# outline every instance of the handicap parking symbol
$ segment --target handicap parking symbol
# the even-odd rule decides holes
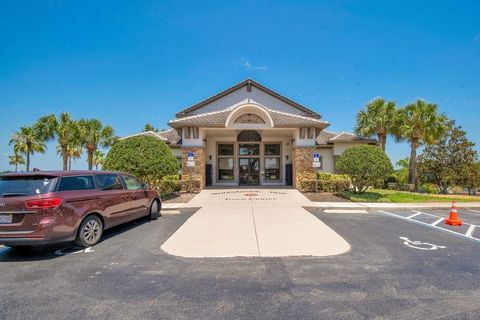
[[[404,245],[405,245],[412,248],[420,250],[434,250],[447,248],[444,246],[442,246],[425,242],[417,241],[413,241],[409,239],[406,237],[399,237],[399,239],[404,240]]]

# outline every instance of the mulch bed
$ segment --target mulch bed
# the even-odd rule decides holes
[[[163,203],[186,203],[190,201],[191,199],[197,195],[197,193],[180,192],[174,192],[165,196],[162,200]]]
[[[310,200],[316,202],[351,202],[351,201],[341,197],[337,196],[333,193],[325,192],[320,192],[316,193],[310,192],[306,192],[302,194]]]

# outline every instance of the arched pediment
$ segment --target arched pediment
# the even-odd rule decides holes
[[[242,105],[234,109],[227,119],[225,125],[227,127],[233,128],[248,129],[253,129],[270,128],[274,126],[273,121],[270,115],[267,110],[263,107],[255,104],[250,103],[248,104]]]

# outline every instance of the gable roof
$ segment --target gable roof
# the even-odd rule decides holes
[[[280,100],[305,113],[304,117],[305,116],[319,119],[321,118],[320,114],[290,99],[266,87],[251,79],[247,79],[204,100],[177,113],[175,116],[179,118],[189,116],[188,113],[190,113],[201,108],[206,105],[219,99],[233,92],[246,86],[248,90],[252,86]]]
[[[372,144],[377,142],[376,140],[363,137],[350,133],[344,132],[338,133],[325,130],[322,130],[316,139],[317,145],[325,145],[332,144],[336,142],[350,142],[367,143]]]
[[[181,143],[181,138],[175,129],[169,129],[171,130],[161,131],[162,132],[148,131],[142,132],[120,138],[120,140],[122,140],[133,137],[138,136],[148,136],[153,137],[165,142],[170,145],[180,145]]]
[[[129,138],[137,136],[148,136],[153,137],[159,139],[163,141],[167,141],[167,139],[163,137],[160,136],[157,132],[153,131],[145,131],[143,132],[142,132],[119,138],[119,140],[123,140]]]
[[[229,108],[227,109],[202,114],[183,117],[172,120],[168,123],[172,128],[180,128],[186,126],[220,127],[225,127],[225,124],[229,116],[236,108]],[[326,121],[321,120],[317,118],[303,116],[274,110],[262,107],[268,112],[272,119],[275,127],[280,127],[311,126],[323,128],[327,127],[330,124]]]

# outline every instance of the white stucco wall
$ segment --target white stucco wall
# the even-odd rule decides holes
[[[358,143],[334,143],[334,148],[333,155],[340,155],[346,150],[351,147],[358,145],[360,144]]]
[[[271,109],[300,115],[304,113],[300,110],[258,89],[252,86],[251,88],[251,92],[247,92],[247,87],[245,86],[233,92],[228,95],[217,100],[201,108],[194,111],[195,114],[199,114],[217,111],[225,109],[235,105],[252,102],[257,103]]]
[[[317,153],[322,157],[323,165],[322,169],[317,170],[323,172],[334,173],[334,163],[333,152],[333,148],[329,148],[331,149],[317,149],[316,152]]]

